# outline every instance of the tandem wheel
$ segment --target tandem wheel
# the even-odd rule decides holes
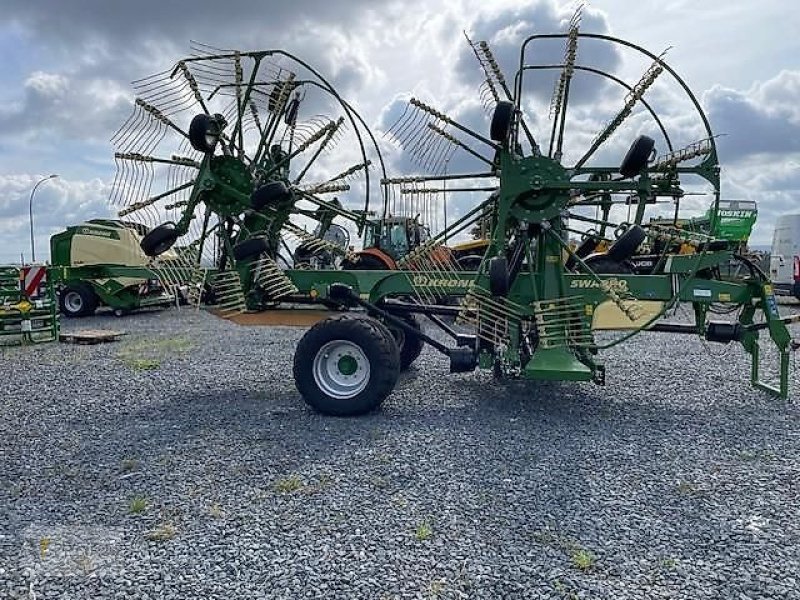
[[[293,372],[297,388],[307,404],[322,414],[337,416],[352,416],[364,414],[377,408],[393,390],[400,372],[400,355],[398,346],[389,330],[378,320],[361,315],[341,314],[321,321],[308,330],[299,342],[295,352]]]

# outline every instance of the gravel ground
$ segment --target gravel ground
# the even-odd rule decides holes
[[[378,413],[357,419],[326,418],[310,411],[300,399],[291,377],[291,356],[302,330],[240,327],[204,314],[183,310],[65,322],[64,328],[121,327],[129,333],[121,342],[98,346],[49,345],[0,351],[0,598],[615,598],[800,598],[800,408],[749,389],[745,356],[739,347],[707,346],[692,338],[647,333],[604,354],[609,373],[605,389],[591,384],[496,382],[485,372],[449,377],[445,359],[427,349]],[[793,366],[794,398],[800,397],[800,377]]]

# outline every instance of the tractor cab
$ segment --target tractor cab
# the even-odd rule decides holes
[[[419,222],[416,217],[412,218],[406,217],[388,217],[388,218],[370,223],[365,232],[364,248],[379,248],[391,257],[394,261],[400,260],[429,239],[430,235],[428,228]]]

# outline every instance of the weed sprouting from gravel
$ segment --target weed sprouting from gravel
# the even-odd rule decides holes
[[[575,567],[582,571],[589,571],[594,565],[596,560],[593,554],[587,550],[582,548],[577,548],[572,551],[570,558]]]
[[[428,589],[428,597],[432,600],[440,598],[445,592],[447,590],[446,581],[438,579],[430,582]]]
[[[432,538],[433,534],[433,529],[430,523],[425,520],[417,525],[414,535],[417,541],[426,541]]]
[[[587,571],[593,567],[596,561],[596,557],[588,550],[584,548],[576,541],[559,533],[551,531],[548,527],[533,534],[533,539],[541,544],[553,547],[569,554],[569,557],[573,565],[580,570]]]
[[[51,539],[47,537],[42,537],[39,542],[39,547],[40,559],[43,561],[51,543]]]
[[[771,451],[767,449],[752,449],[739,452],[738,456],[740,460],[749,462],[752,461],[769,461],[775,459],[775,454]]]
[[[669,557],[663,557],[659,562],[660,566],[664,569],[669,570],[674,570],[677,565],[677,559]]]
[[[170,523],[163,523],[156,528],[145,533],[144,538],[149,541],[158,542],[167,541],[175,537],[177,531],[174,525]]]
[[[274,482],[273,487],[278,493],[287,494],[296,492],[304,488],[304,482],[298,475],[293,474],[286,477],[279,479]]]
[[[124,359],[123,362],[135,371],[140,371],[153,370],[159,368],[161,364],[159,360],[146,358],[132,358],[128,359]]]
[[[139,461],[136,459],[129,458],[127,459],[123,459],[120,464],[120,468],[122,472],[127,473],[138,470],[139,466]]]
[[[159,368],[163,359],[173,355],[186,353],[193,347],[193,343],[185,338],[170,338],[158,340],[150,340],[128,343],[117,353],[117,357],[125,364],[134,370],[139,371],[153,370]]]
[[[578,596],[572,588],[567,584],[563,582],[559,579],[555,579],[552,583],[555,590],[564,600],[578,600]]]
[[[130,514],[141,514],[147,509],[148,503],[147,499],[142,497],[135,497],[130,501],[128,509]]]

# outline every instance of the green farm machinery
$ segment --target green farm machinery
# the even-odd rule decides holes
[[[317,74],[307,81],[274,67],[263,81],[255,72],[280,55],[309,70],[308,65],[280,51],[217,52],[181,61],[170,75],[189,100],[173,101],[182,111],[197,108],[186,130],[147,100],[137,100],[138,109],[164,131],[180,131],[181,147],[194,152],[165,158],[117,153],[118,160],[190,169],[193,176],[148,199],[134,196],[124,210],[128,214],[149,210],[156,219],[177,208],[179,216],[155,229],[142,243],[147,254],[159,254],[185,234],[196,247],[195,264],[202,264],[203,249],[216,240],[217,287],[238,301],[226,301],[221,312],[231,318],[255,311],[290,314],[301,304],[336,309],[305,333],[295,352],[294,375],[301,394],[312,407],[326,414],[353,415],[376,409],[393,389],[400,371],[412,363],[426,344],[448,357],[451,373],[490,368],[498,377],[605,383],[601,352],[644,331],[694,335],[711,342],[740,344],[752,359],[751,384],[785,399],[788,395],[789,355],[794,346],[787,326],[794,318],[780,316],[768,277],[740,251],[741,240],[717,236],[717,229],[680,227],[686,209],[697,210],[687,197],[703,193],[720,215],[720,172],[714,135],[696,96],[661,56],[610,35],[580,32],[577,17],[564,33],[532,35],[523,41],[513,78],[506,79],[487,42],[469,42],[481,68],[483,97],[489,101],[488,137],[415,98],[392,131],[398,144],[417,156],[430,174],[369,181],[369,163],[383,164],[377,144],[353,109]],[[301,228],[292,219],[336,215],[363,230],[371,186],[379,187],[384,217],[397,189],[411,181],[416,194],[436,195],[441,190],[483,199],[399,260],[395,269],[279,268],[282,236]],[[288,164],[309,151],[312,166],[335,120],[300,141],[291,142],[299,105],[290,103],[302,80],[334,98],[356,134],[357,163],[343,172],[364,174],[362,208],[321,198],[328,185],[342,192],[337,176],[322,179],[321,187],[305,186]],[[694,139],[679,145],[645,94],[665,78],[670,92],[695,114]],[[643,77],[629,83],[604,68],[577,59],[582,44],[595,48],[602,44],[646,65]],[[465,272],[445,249],[447,243],[480,225],[490,233],[472,270]],[[568,119],[585,120],[612,100],[618,89],[622,106],[593,139],[575,131]],[[440,149],[443,143],[468,154],[485,168],[464,173],[446,173],[451,154]],[[765,340],[777,355],[777,375],[764,380],[761,347]],[[205,61],[220,67],[218,80],[200,82],[188,69]],[[636,271],[632,261],[642,248],[658,249],[645,275]],[[534,62],[531,55],[552,57],[546,46],[563,46],[563,60]],[[689,322],[666,318],[681,303],[692,308]],[[331,249],[319,235],[308,234],[301,242],[318,242],[328,251],[347,254],[340,244]],[[206,104],[224,93],[228,112],[213,113]],[[718,266],[739,262],[744,268],[737,276],[724,276]],[[586,97],[587,82],[597,82],[603,97]],[[666,203],[675,216],[648,221]],[[432,336],[419,325],[422,317],[445,335]],[[541,101],[542,83],[555,86],[548,104]],[[160,204],[180,191],[187,195],[166,208]],[[246,131],[253,135],[253,152],[243,151]],[[696,248],[691,254],[675,250],[686,243]],[[313,210],[299,208],[301,199],[315,205]],[[257,66],[242,71],[245,59]],[[617,145],[625,135],[633,144]],[[192,234],[192,221],[202,226]]]
[[[15,266],[0,266],[0,345],[22,345],[53,341],[58,340],[59,330],[59,318],[53,281],[45,265],[28,265],[23,267]]]
[[[143,225],[108,219],[94,219],[68,228],[50,237],[51,263],[49,273],[56,286],[61,314],[70,317],[90,316],[101,306],[109,307],[118,317],[140,308],[174,305],[189,294],[185,285],[180,289],[174,284],[165,286],[164,282],[188,279],[188,273],[176,273],[182,268],[177,251],[170,251],[152,260],[141,251],[140,243],[147,230]]]
[[[190,289],[199,289],[209,268],[214,273],[208,284],[222,314],[263,309],[300,292],[280,266],[292,266],[298,247],[304,259],[328,253],[338,263],[349,255],[349,247],[325,236],[333,229],[349,236],[348,226],[361,234],[369,209],[373,157],[383,169],[376,142],[356,112],[323,77],[303,61],[283,51],[242,52],[222,50],[196,45],[192,56],[178,62],[174,69],[136,82],[137,97],[133,114],[113,138],[118,169],[112,199],[122,217],[153,227],[141,242],[145,254],[155,257],[170,249],[180,237],[184,241],[183,259]],[[162,190],[152,196],[153,185]]]

